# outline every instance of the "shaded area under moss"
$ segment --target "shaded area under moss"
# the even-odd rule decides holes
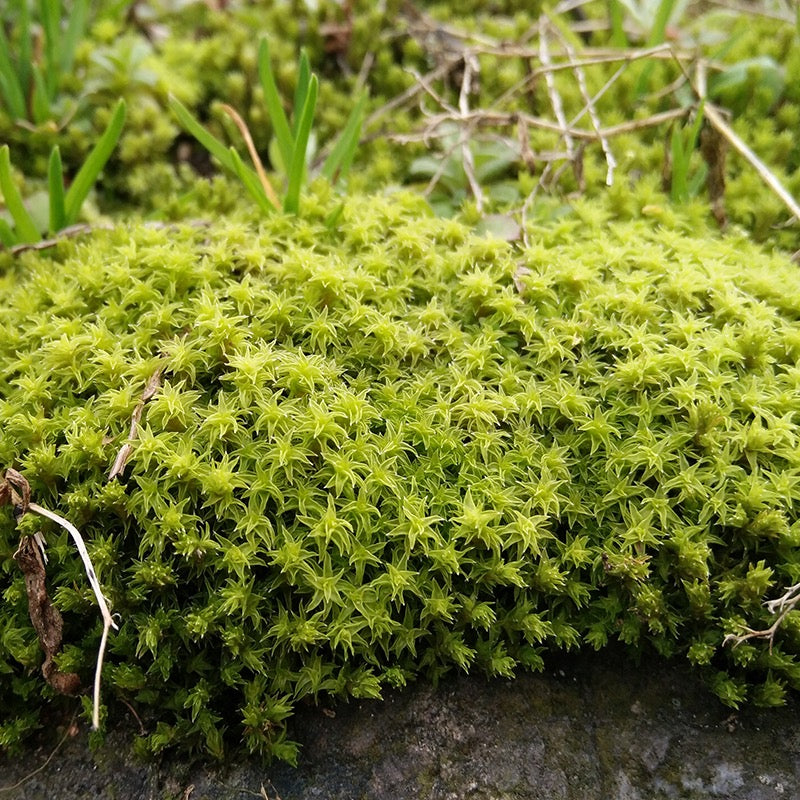
[[[193,800],[241,800],[259,796],[262,784],[271,799],[289,800],[371,798],[392,800],[437,798],[582,800],[587,797],[660,800],[668,798],[760,800],[796,796],[800,785],[800,735],[796,732],[797,707],[762,712],[751,708],[736,714],[709,699],[706,691],[686,669],[646,659],[637,666],[617,651],[570,658],[547,674],[503,682],[461,677],[432,688],[423,684],[389,695],[385,701],[300,709],[296,718],[302,749],[297,770],[282,764],[270,767],[253,760],[234,762],[222,770],[176,759],[147,763],[134,760],[126,748],[137,727],[133,719],[110,733],[106,741],[93,755],[88,749],[85,726],[63,746],[47,766],[18,789],[2,795],[9,800],[30,800],[62,794],[68,786],[73,800],[98,797],[149,800],[189,797]],[[41,765],[61,732],[14,759],[0,760],[0,785],[10,785]]]

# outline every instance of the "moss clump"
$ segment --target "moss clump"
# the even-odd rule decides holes
[[[474,238],[458,223],[428,217],[422,200],[401,196],[348,200],[334,231],[323,224],[331,209],[326,198],[309,197],[303,219],[226,220],[213,229],[125,227],[60,244],[56,260],[27,253],[0,309],[0,464],[23,471],[38,503],[58,510],[80,526],[122,627],[111,641],[105,675],[106,699],[124,698],[153,720],[148,747],[196,746],[220,756],[226,733],[256,751],[292,759],[285,723],[299,699],[329,694],[370,698],[421,673],[435,679],[454,667],[510,676],[519,668],[540,669],[548,651],[620,641],[685,656],[704,667],[723,701],[777,702],[800,683],[798,626],[789,619],[773,646],[722,647],[723,637],[743,622],[763,622],[761,602],[780,586],[800,581],[797,398],[800,351],[800,279],[787,259],[761,253],[743,237],[691,236],[688,219],[664,210],[655,227],[649,219],[616,220],[611,207],[578,205],[572,213],[532,233],[534,244],[521,255],[497,240]],[[33,726],[49,691],[36,670],[41,655],[27,616],[24,583],[11,559],[19,534],[7,509],[0,517],[0,561],[6,584],[0,614],[0,741],[8,745]],[[60,669],[90,676],[101,627],[85,577],[65,535],[49,529],[48,583],[66,622]],[[161,368],[164,385],[148,405],[123,479],[106,480],[145,384]]]

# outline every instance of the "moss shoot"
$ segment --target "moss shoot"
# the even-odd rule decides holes
[[[327,225],[333,202],[319,194],[307,198],[303,218],[225,219],[213,227],[122,226],[59,244],[55,258],[27,252],[4,281],[0,315],[0,464],[25,474],[37,502],[62,514],[80,527],[121,628],[109,641],[103,694],[113,714],[124,699],[148,720],[147,749],[196,748],[221,757],[227,742],[243,741],[249,750],[290,760],[296,755],[287,722],[297,701],[324,696],[379,697],[383,688],[460,669],[502,676],[543,667],[549,652],[621,642],[688,659],[703,670],[723,702],[781,703],[788,688],[800,688],[800,618],[790,613],[774,641],[722,646],[725,635],[768,620],[762,602],[800,579],[800,445],[797,396],[800,385],[800,278],[787,257],[766,254],[734,231],[721,239],[687,216],[650,206],[625,218],[613,201],[584,203],[546,227],[531,229],[531,245],[523,251],[429,215],[425,202],[408,195],[348,199],[335,227]],[[29,620],[23,576],[12,559],[21,532],[42,524],[26,515],[17,527],[8,506],[0,512],[0,562],[4,583],[0,631],[0,744],[11,745],[36,726],[45,703],[62,702],[38,674],[42,656]],[[49,589],[65,620],[58,668],[90,684],[102,624],[80,563],[63,531],[47,527]],[[159,370],[162,386],[146,404],[124,475],[107,480],[144,389]]]

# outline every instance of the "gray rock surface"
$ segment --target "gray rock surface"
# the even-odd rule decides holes
[[[88,749],[86,729],[67,739],[46,765],[11,791],[2,791],[43,765],[54,745],[46,742],[14,758],[0,759],[0,799],[5,800],[85,799],[122,800],[244,800],[255,797],[285,800],[539,800],[659,800],[663,798],[761,800],[800,798],[800,711],[797,705],[771,710],[748,709],[735,713],[720,705],[690,670],[650,658],[637,666],[618,653],[574,656],[541,675],[523,675],[512,681],[487,681],[478,677],[456,677],[435,688],[422,683],[388,696],[383,702],[369,701],[298,710],[292,725],[292,735],[304,745],[298,768],[244,760],[218,767],[167,758],[157,763],[138,763],[127,751],[137,726],[120,725],[94,754]]]

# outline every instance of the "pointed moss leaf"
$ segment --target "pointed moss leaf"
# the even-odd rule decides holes
[[[66,225],[65,199],[62,162],[59,147],[55,146],[51,152],[48,168],[49,210],[49,232],[53,234],[61,230]]]
[[[170,94],[169,103],[171,109],[184,129],[198,140],[220,163],[226,169],[235,174],[236,170],[228,150],[225,145],[209,132],[176,97]]]
[[[318,81],[316,76],[312,76],[309,83],[309,88],[301,116],[290,162],[286,195],[283,209],[290,213],[298,213],[300,189],[305,178],[306,166],[306,153],[317,99]]]
[[[260,81],[263,89],[267,110],[280,151],[283,162],[288,168],[292,161],[294,139],[279,96],[271,65],[269,47],[266,39],[262,39],[259,46],[258,59],[258,68]]]
[[[323,165],[321,172],[329,181],[335,185],[347,175],[358,145],[366,102],[366,94],[362,94],[348,117],[347,121],[335,145]]]
[[[40,233],[24,205],[20,194],[13,180],[10,161],[10,154],[8,145],[3,145],[0,149],[0,186],[7,208],[13,219],[17,238],[21,242],[30,243],[40,241]]]
[[[126,113],[126,105],[124,100],[120,100],[105,131],[92,150],[76,176],[65,197],[65,221],[68,226],[77,222],[81,207],[90,190],[113,152],[124,125]]]

